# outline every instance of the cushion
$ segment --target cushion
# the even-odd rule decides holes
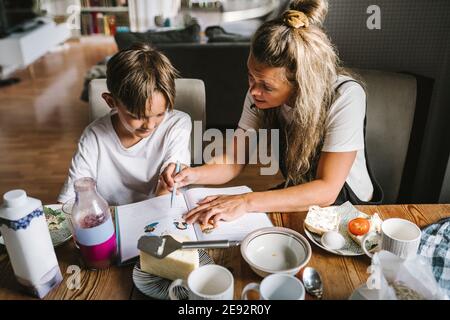
[[[205,34],[208,38],[208,42],[248,42],[250,41],[250,37],[234,33],[226,32],[222,27],[218,26],[210,26],[205,29]]]
[[[136,32],[132,32],[116,33],[115,40],[119,50],[125,49],[129,47],[135,43],[141,42],[153,44],[164,43],[200,43],[200,24],[195,23],[183,29],[160,31]]]

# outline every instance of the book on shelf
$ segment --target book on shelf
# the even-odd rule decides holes
[[[126,6],[128,5],[127,0],[81,0],[81,6],[86,8],[89,7],[109,7]]]
[[[100,12],[89,12],[87,13],[82,13],[80,21],[81,27],[81,35],[99,34],[110,35],[114,36],[117,30],[118,26],[128,26],[128,21],[127,17],[119,17],[115,14],[107,14]]]
[[[80,25],[82,35],[100,34],[114,36],[117,31],[128,31],[130,22],[129,23],[128,1],[124,0],[81,0]]]
[[[196,207],[198,202],[208,196],[220,194],[225,195],[231,195],[247,193],[252,191],[249,187],[244,186],[224,188],[192,188],[177,195],[171,209],[170,204],[171,194],[153,198],[140,202],[116,207],[115,213],[116,229],[116,236],[118,241],[119,259],[121,264],[131,261],[140,254],[137,248],[138,239],[143,235],[153,235],[158,236],[166,234],[176,235],[192,241],[215,240],[243,240],[247,234],[257,229],[274,226],[265,213],[248,213],[233,221],[221,221],[215,228],[206,230],[197,223],[192,225],[185,222],[182,216],[190,210]]]

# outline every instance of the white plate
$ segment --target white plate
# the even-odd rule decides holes
[[[334,208],[340,212],[341,218],[338,232],[343,236],[345,240],[345,244],[343,248],[336,250],[330,249],[324,246],[321,242],[321,236],[317,234],[311,232],[304,226],[304,230],[306,235],[314,244],[327,251],[334,254],[345,256],[357,256],[364,255],[364,253],[360,246],[348,235],[347,227],[349,221],[359,216],[363,215],[369,219],[370,216],[357,210],[355,207],[348,202],[340,206],[334,206]],[[375,249],[376,248],[372,248],[371,251]]]
[[[65,220],[61,223],[62,227],[62,228],[54,230],[49,230],[50,232],[51,239],[54,247],[60,246],[61,245],[73,237],[67,220]],[[61,211],[62,205],[63,204],[54,204],[50,205],[44,205],[44,206],[53,210],[60,211]],[[0,234],[0,244],[4,246],[4,241],[2,236]]]
[[[169,299],[168,289],[172,282],[172,280],[167,279],[147,273],[141,270],[139,260],[138,261],[133,270],[132,278],[135,285],[143,294],[155,299],[165,300]],[[204,250],[200,249],[199,252],[199,262],[200,266],[211,264],[214,264],[214,262],[208,254]],[[176,287],[174,291],[177,296],[180,300],[184,300],[188,299],[188,292],[185,288],[181,287]]]
[[[73,237],[69,226],[69,223],[66,218],[61,224],[62,228],[54,230],[50,230],[50,233],[51,237],[54,247],[60,246],[61,245]],[[44,206],[53,210],[60,211],[62,210],[62,204],[54,204],[52,205],[44,205]]]

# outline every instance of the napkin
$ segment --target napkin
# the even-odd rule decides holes
[[[450,296],[450,217],[442,219],[436,223],[429,226],[422,230],[422,236],[420,245],[417,253],[426,260],[431,265],[433,274],[440,287],[445,291],[448,296]]]

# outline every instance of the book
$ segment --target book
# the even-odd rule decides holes
[[[192,224],[187,224],[182,217],[186,213],[197,206],[198,202],[210,195],[231,195],[247,193],[252,191],[249,187],[245,186],[218,188],[194,188],[181,192],[176,196],[172,209],[170,205],[170,194],[157,197],[136,203],[116,207],[115,211],[116,229],[120,263],[123,264],[140,255],[137,246],[139,238],[143,235],[161,236],[165,234],[178,235],[187,241],[232,240],[242,241],[246,235],[257,229],[274,226],[266,213],[248,213],[233,221],[220,221],[217,227],[205,233],[198,223]]]

